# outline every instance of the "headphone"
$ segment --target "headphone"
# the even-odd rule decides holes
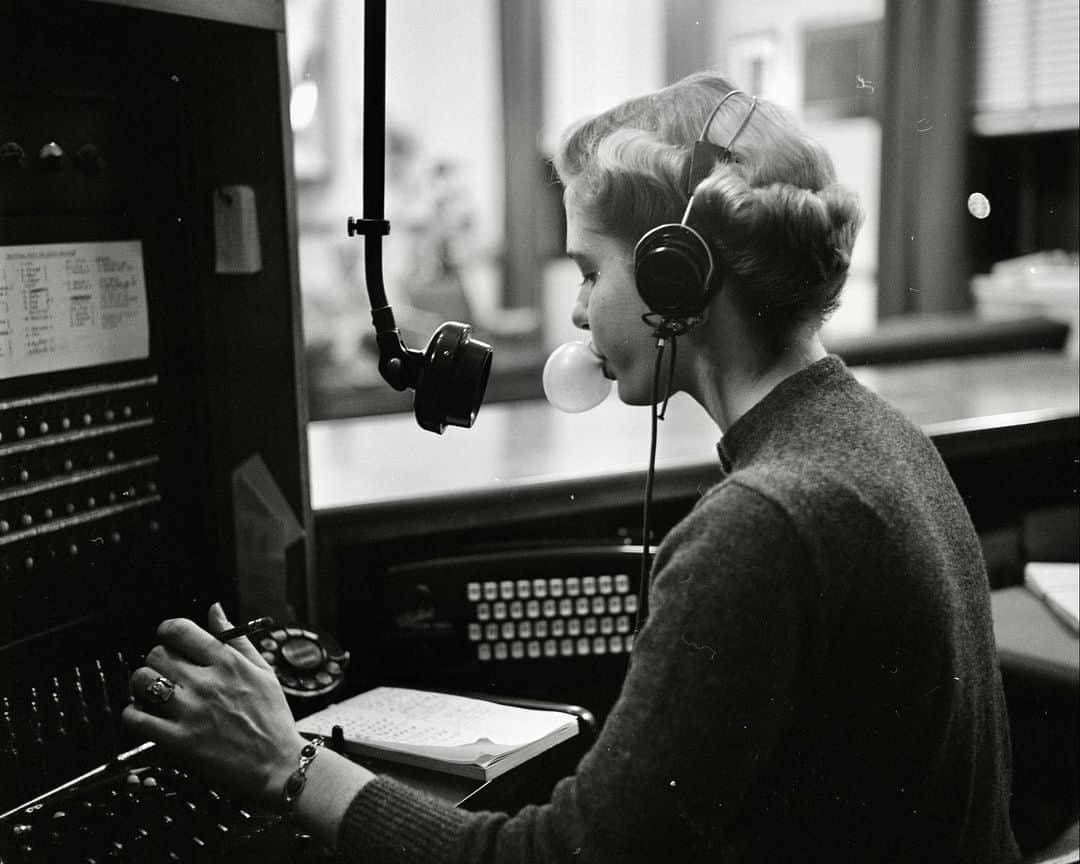
[[[695,326],[715,292],[714,279],[716,264],[711,248],[702,235],[688,224],[694,201],[694,190],[713,170],[717,164],[735,160],[730,147],[744,129],[757,106],[757,98],[752,96],[750,108],[726,146],[716,145],[705,139],[717,113],[727,100],[745,91],[734,89],[721,98],[710,114],[692,150],[687,181],[687,206],[680,222],[662,224],[646,232],[634,247],[634,273],[638,293],[650,310],[642,319],[657,330],[658,335],[677,335],[687,332]]]

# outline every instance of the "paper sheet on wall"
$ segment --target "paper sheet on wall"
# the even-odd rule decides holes
[[[95,243],[73,243],[0,246],[0,379],[149,357],[149,330],[146,291],[141,241],[131,240]]]

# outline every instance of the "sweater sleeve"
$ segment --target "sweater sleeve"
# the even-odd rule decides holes
[[[762,773],[778,740],[788,727],[797,696],[798,664],[804,627],[800,600],[807,577],[807,558],[792,523],[778,505],[732,479],[712,491],[667,537],[656,555],[648,621],[637,638],[622,691],[593,747],[581,760],[574,775],[557,784],[549,804],[526,807],[515,815],[465,812],[431,800],[385,777],[369,782],[352,801],[339,831],[339,847],[345,861],[414,862],[648,862],[668,859],[673,851],[689,846],[724,857],[723,827],[738,816],[740,802]]]

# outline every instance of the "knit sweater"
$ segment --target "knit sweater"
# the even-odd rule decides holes
[[[1020,860],[1008,819],[1011,764],[1007,721],[992,631],[988,586],[978,541],[961,499],[932,443],[899,413],[858,383],[838,358],[827,357],[779,384],[730,428],[718,448],[727,474],[664,539],[654,560],[649,619],[639,635],[622,691],[591,750],[554,790],[550,804],[526,807],[515,815],[457,811],[382,776],[368,783],[351,803],[338,834],[345,860],[391,862],[642,862],[671,861],[974,862],[1000,864]]]

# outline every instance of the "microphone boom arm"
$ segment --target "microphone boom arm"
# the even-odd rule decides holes
[[[365,0],[363,147],[363,218],[348,217],[348,236],[363,235],[365,242],[365,278],[379,354],[378,368],[382,377],[395,390],[415,389],[414,412],[420,427],[441,435],[447,425],[471,427],[481,406],[489,375],[493,351],[489,345],[473,337],[470,325],[447,321],[437,329],[423,352],[406,347],[386,298],[382,264],[382,238],[389,233],[390,223],[384,218],[386,113],[385,109],[387,8],[385,0]]]

